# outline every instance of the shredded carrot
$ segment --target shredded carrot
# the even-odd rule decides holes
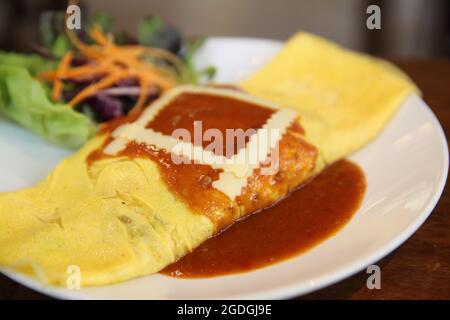
[[[140,77],[142,78],[139,78],[140,82],[140,94],[137,101],[135,106],[134,109],[139,110],[143,107],[144,104],[148,94],[150,87],[150,83],[151,85],[150,79],[144,78]]]
[[[63,87],[63,84],[60,78],[64,73],[65,71],[69,66],[72,60],[73,56],[72,52],[68,51],[64,56],[61,61],[56,72],[54,84],[53,83],[52,97],[55,101],[59,101],[61,99],[61,95]]]
[[[90,86],[89,86],[76,95],[69,103],[72,107],[73,107],[80,103],[80,102],[94,94],[100,90],[108,87],[114,84],[118,81],[128,76],[129,75],[119,72],[115,72],[104,78],[98,82]]]
[[[95,25],[93,29],[89,32],[90,37],[100,45],[103,46],[105,46],[109,44],[109,42],[108,38],[104,35],[99,26],[100,25]]]
[[[69,52],[64,56],[56,70],[43,72],[38,75],[39,79],[53,83],[52,95],[53,99],[60,100],[64,81],[101,78],[100,80],[89,85],[76,95],[68,104],[73,107],[102,90],[115,85],[118,81],[128,78],[135,78],[139,83],[140,93],[133,109],[141,109],[147,100],[151,88],[156,87],[163,92],[177,84],[177,76],[181,74],[183,66],[180,59],[175,55],[165,50],[157,48],[149,48],[135,45],[117,46],[111,37],[103,33],[99,25],[95,25],[88,34],[95,43],[90,45],[83,42],[79,39],[75,32],[67,29],[67,34],[73,45],[78,50],[81,57],[87,60],[87,63],[81,66],[69,67],[73,58],[73,53]]]
[[[68,37],[71,42],[80,52],[84,56],[88,58],[95,59],[96,59],[102,56],[101,55],[97,47],[93,46],[90,46],[86,44],[81,41],[73,30],[68,29],[66,33]]]

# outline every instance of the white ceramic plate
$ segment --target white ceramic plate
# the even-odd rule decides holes
[[[410,96],[377,139],[349,158],[362,167],[366,175],[368,186],[364,201],[354,217],[341,231],[306,253],[281,263],[252,272],[206,279],[184,280],[171,278],[159,274],[136,279],[114,285],[82,289],[77,291],[43,286],[35,281],[15,273],[3,271],[10,277],[28,287],[58,298],[105,299],[178,299],[285,298],[307,293],[331,284],[360,271],[389,253],[411,236],[429,215],[436,204],[444,187],[448,169],[448,148],[441,126],[427,105],[418,96]],[[0,125],[0,191],[7,191],[32,185],[42,178],[68,153],[45,143],[35,136],[12,124],[1,120]],[[275,41],[235,38],[213,38],[208,41],[198,56],[198,64],[204,66],[212,64],[218,67],[217,81],[233,82],[239,80],[253,72],[262,65],[280,49],[281,44]]]

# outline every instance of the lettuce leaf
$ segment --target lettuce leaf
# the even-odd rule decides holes
[[[216,68],[213,66],[209,66],[201,70],[197,70],[194,63],[194,59],[195,55],[198,51],[203,45],[205,41],[205,37],[196,37],[189,41],[186,46],[184,54],[184,59],[185,65],[183,77],[184,82],[189,83],[198,84],[205,78],[205,80],[210,80],[215,77],[216,72]]]
[[[57,65],[57,61],[52,61],[35,54],[20,54],[0,51],[0,65],[14,66],[24,68],[30,72],[30,74],[34,76],[38,73],[43,71],[55,69]]]
[[[78,148],[96,132],[96,126],[88,117],[76,111],[66,104],[58,104],[50,102],[42,84],[31,77],[27,69],[32,66],[25,67],[0,65],[0,113],[13,120],[42,137],[51,142],[67,148]]]

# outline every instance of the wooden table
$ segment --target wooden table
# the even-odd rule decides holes
[[[450,192],[448,183],[436,208],[421,228],[399,248],[382,260],[377,263],[381,269],[381,290],[369,290],[366,286],[367,274],[363,272],[334,285],[303,297],[300,299],[450,299]],[[442,60],[402,60],[393,61],[409,74],[422,90],[426,102],[431,107],[443,126],[448,140],[450,132],[450,61]],[[47,297],[24,287],[0,275],[0,299],[47,299]]]

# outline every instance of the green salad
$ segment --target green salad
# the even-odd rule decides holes
[[[167,89],[180,83],[196,83],[214,76],[215,70],[212,66],[202,70],[194,69],[193,56],[203,43],[203,38],[196,38],[185,42],[178,30],[165,24],[159,17],[149,17],[139,23],[135,37],[122,33],[111,32],[112,20],[108,14],[98,13],[91,17],[79,32],[69,32],[64,29],[64,12],[50,12],[43,13],[40,19],[40,43],[33,46],[37,54],[25,54],[0,51],[0,114],[14,121],[52,143],[68,148],[78,148],[97,132],[99,124],[124,116],[132,112],[137,112]]]

